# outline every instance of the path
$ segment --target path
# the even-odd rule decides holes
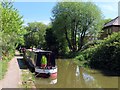
[[[21,70],[19,68],[18,61],[17,63],[17,58],[23,58],[17,55],[19,55],[19,54],[16,50],[16,56],[10,61],[8,65],[10,65],[8,67],[8,71],[7,71],[5,76],[3,80],[0,81],[0,89],[1,90],[1,88],[18,88],[21,81]]]

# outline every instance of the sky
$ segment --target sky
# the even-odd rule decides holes
[[[52,17],[52,10],[54,6],[55,6],[57,2],[53,1],[54,2],[46,2],[48,1],[44,2],[46,1],[42,2],[33,0],[29,1],[31,0],[24,2],[23,1],[15,2],[14,1],[14,6],[17,10],[18,8],[18,10],[20,14],[21,15],[23,16],[24,24],[25,25],[27,25],[27,23],[36,21],[37,22],[44,22],[42,23],[46,24],[50,23],[50,17]],[[111,1],[112,2],[105,1],[107,2],[103,1],[98,1],[94,3],[100,8],[105,19],[110,18],[112,19],[118,16],[118,1],[113,1],[115,2]]]

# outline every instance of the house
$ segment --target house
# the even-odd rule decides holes
[[[120,16],[116,17],[115,19],[113,19],[107,23],[105,25],[104,23],[103,32],[101,36],[101,40],[102,39],[108,36],[109,35],[110,35],[114,32],[119,32],[120,30]]]

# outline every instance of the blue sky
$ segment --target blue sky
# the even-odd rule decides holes
[[[42,22],[46,24],[48,24],[50,22],[50,18],[52,14],[52,9],[55,5],[57,3],[53,2],[15,2],[14,5],[15,8],[17,8],[21,16],[22,14],[23,16],[23,18],[25,22],[25,24],[29,22],[34,22],[35,21]]]
[[[50,18],[52,15],[52,9],[55,5],[57,2],[15,2],[14,5],[15,8],[18,9],[19,13],[22,15],[25,22],[24,24],[26,25],[28,22],[32,22],[36,21],[46,23],[44,24],[48,24],[50,22]],[[118,2],[95,2],[95,3],[101,10],[103,14],[104,18],[114,18],[118,16]]]

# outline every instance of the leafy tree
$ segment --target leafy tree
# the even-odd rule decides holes
[[[62,38],[66,40],[68,44],[67,45],[71,51],[79,51],[84,44],[84,40],[87,35],[91,35],[95,37],[96,37],[97,33],[101,30],[101,17],[102,19],[101,11],[99,9],[94,3],[90,2],[59,2],[53,9],[53,19],[52,17],[53,26],[54,30],[55,28],[56,34],[61,34],[59,35],[61,36],[57,35],[60,39]]]
[[[47,26],[44,24],[40,22],[31,22],[33,23],[28,23],[28,26],[25,27],[26,31],[27,29],[27,34],[25,36],[25,42],[27,47],[29,48],[30,46],[34,47],[32,46],[38,47],[39,46],[43,48],[45,43],[45,37],[44,39],[45,31]]]
[[[68,46],[66,45],[66,40],[64,40],[60,35],[60,33],[59,32],[56,33],[56,30],[54,30],[52,26],[50,26],[46,29],[45,40],[46,41],[46,47],[47,47],[47,50],[50,50],[53,51],[58,56],[60,55],[60,56],[62,56],[66,54],[67,48],[66,48]],[[58,39],[57,37],[59,37]],[[61,38],[60,37],[61,37]]]
[[[103,29],[104,25],[112,20],[113,19],[107,18],[109,19],[103,19],[101,20],[102,24],[101,23],[102,27],[102,30],[100,32],[98,37],[100,38],[98,39],[103,39],[105,34],[104,30]]]
[[[109,19],[104,19],[102,20],[103,24],[105,24],[112,20],[111,18],[107,18]]]
[[[25,31],[22,27],[23,22],[22,17],[21,15],[20,17],[18,10],[13,7],[13,3],[9,2],[4,2],[4,1],[0,4],[1,12],[1,16],[0,23],[1,21],[0,26],[1,26],[0,33],[0,38],[2,38],[2,46],[1,44],[3,54],[5,54],[9,52],[10,51],[14,51],[14,50],[17,46],[19,43],[24,44],[24,41],[23,36],[25,33]]]
[[[46,29],[45,39],[46,43],[46,47],[48,47],[45,49],[50,50],[56,53],[57,55],[58,53],[59,48],[58,45],[59,47],[59,42],[57,40],[56,36],[53,31],[51,27],[50,27]]]

